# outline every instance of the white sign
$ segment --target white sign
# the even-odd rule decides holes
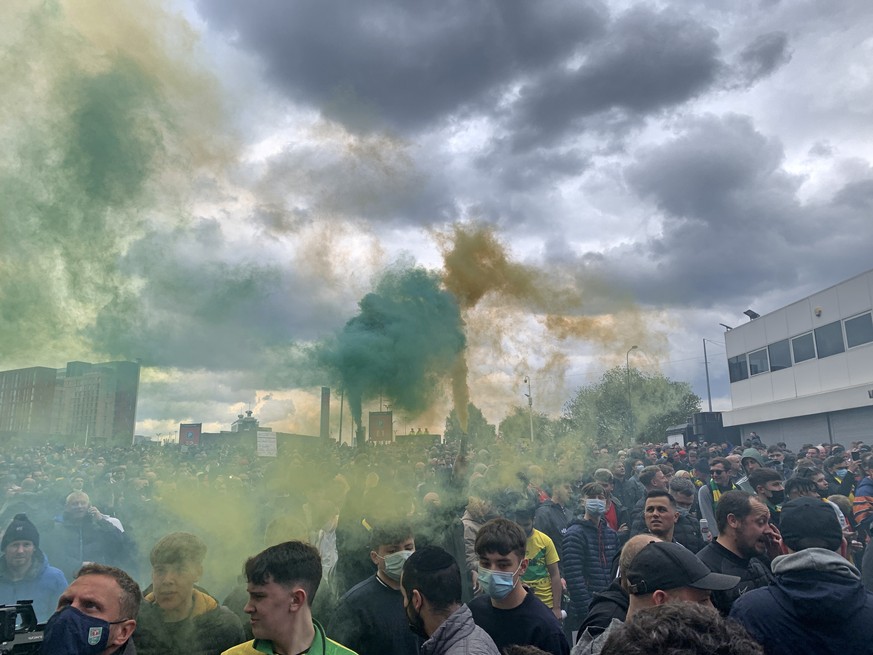
[[[276,435],[274,432],[266,431],[257,431],[257,455],[264,457],[277,457],[277,444]]]

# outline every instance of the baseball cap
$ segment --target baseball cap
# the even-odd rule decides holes
[[[716,573],[712,572],[697,556],[680,544],[665,542],[652,542],[641,550],[632,560],[627,572],[630,593],[637,595],[652,593],[657,590],[667,590],[685,587],[717,591],[732,589],[740,582],[740,577]]]
[[[840,547],[843,537],[842,531],[836,513],[831,505],[817,498],[805,497],[800,497],[783,505],[780,517],[779,528],[784,542],[791,550],[796,551],[814,547],[823,548],[834,551]]]

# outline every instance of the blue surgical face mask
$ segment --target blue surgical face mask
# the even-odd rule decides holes
[[[67,606],[54,613],[49,619],[45,628],[42,650],[43,653],[75,653],[79,655],[95,655],[106,650],[109,639],[110,628],[113,623],[122,623],[125,619],[111,623],[97,617],[90,616],[71,606]]]
[[[641,472],[645,469],[644,465],[640,464],[639,464],[634,467],[637,473]]]
[[[848,469],[846,468],[838,468],[836,471],[836,476],[842,479],[843,478],[848,474]]]
[[[377,557],[384,560],[384,570],[386,575],[392,580],[399,583],[404,564],[413,551],[409,550],[402,550],[383,557],[377,554]]]
[[[601,499],[586,499],[585,503],[585,507],[586,513],[599,516],[604,514],[606,510],[606,501]]]
[[[521,564],[514,572],[492,571],[494,570],[486,569],[480,565],[478,569],[478,581],[481,588],[484,593],[493,599],[497,600],[501,600],[507,597],[514,590],[516,583],[514,577],[520,568]]]

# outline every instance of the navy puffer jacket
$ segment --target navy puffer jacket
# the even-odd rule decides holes
[[[611,572],[612,561],[619,549],[617,534],[602,519],[596,524],[584,518],[573,520],[563,538],[564,574],[571,601],[568,618],[573,626],[586,615],[594,593],[602,591],[608,587],[612,579]]]

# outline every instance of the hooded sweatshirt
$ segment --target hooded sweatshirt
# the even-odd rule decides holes
[[[734,603],[729,616],[741,623],[764,648],[767,655],[785,655],[805,652],[820,655],[842,655],[853,652],[868,652],[873,639],[873,594],[866,592],[861,583],[859,571],[839,554],[825,549],[811,548],[775,558],[772,564],[775,582],[766,587],[747,592]]]
[[[174,653],[189,655],[216,655],[244,641],[245,637],[239,618],[227,608],[219,604],[217,600],[201,589],[195,588],[193,592],[193,604],[190,616],[179,622],[164,622],[161,610],[155,602],[154,593],[147,589],[137,620],[137,626],[134,636],[140,655],[170,655]]]
[[[41,623],[47,621],[57,607],[59,597],[67,587],[67,581],[63,573],[59,569],[49,566],[47,556],[37,547],[33,553],[30,566],[22,579],[13,581],[4,555],[0,557],[0,604],[13,604],[22,599],[29,599],[33,601],[33,606],[37,619]]]

